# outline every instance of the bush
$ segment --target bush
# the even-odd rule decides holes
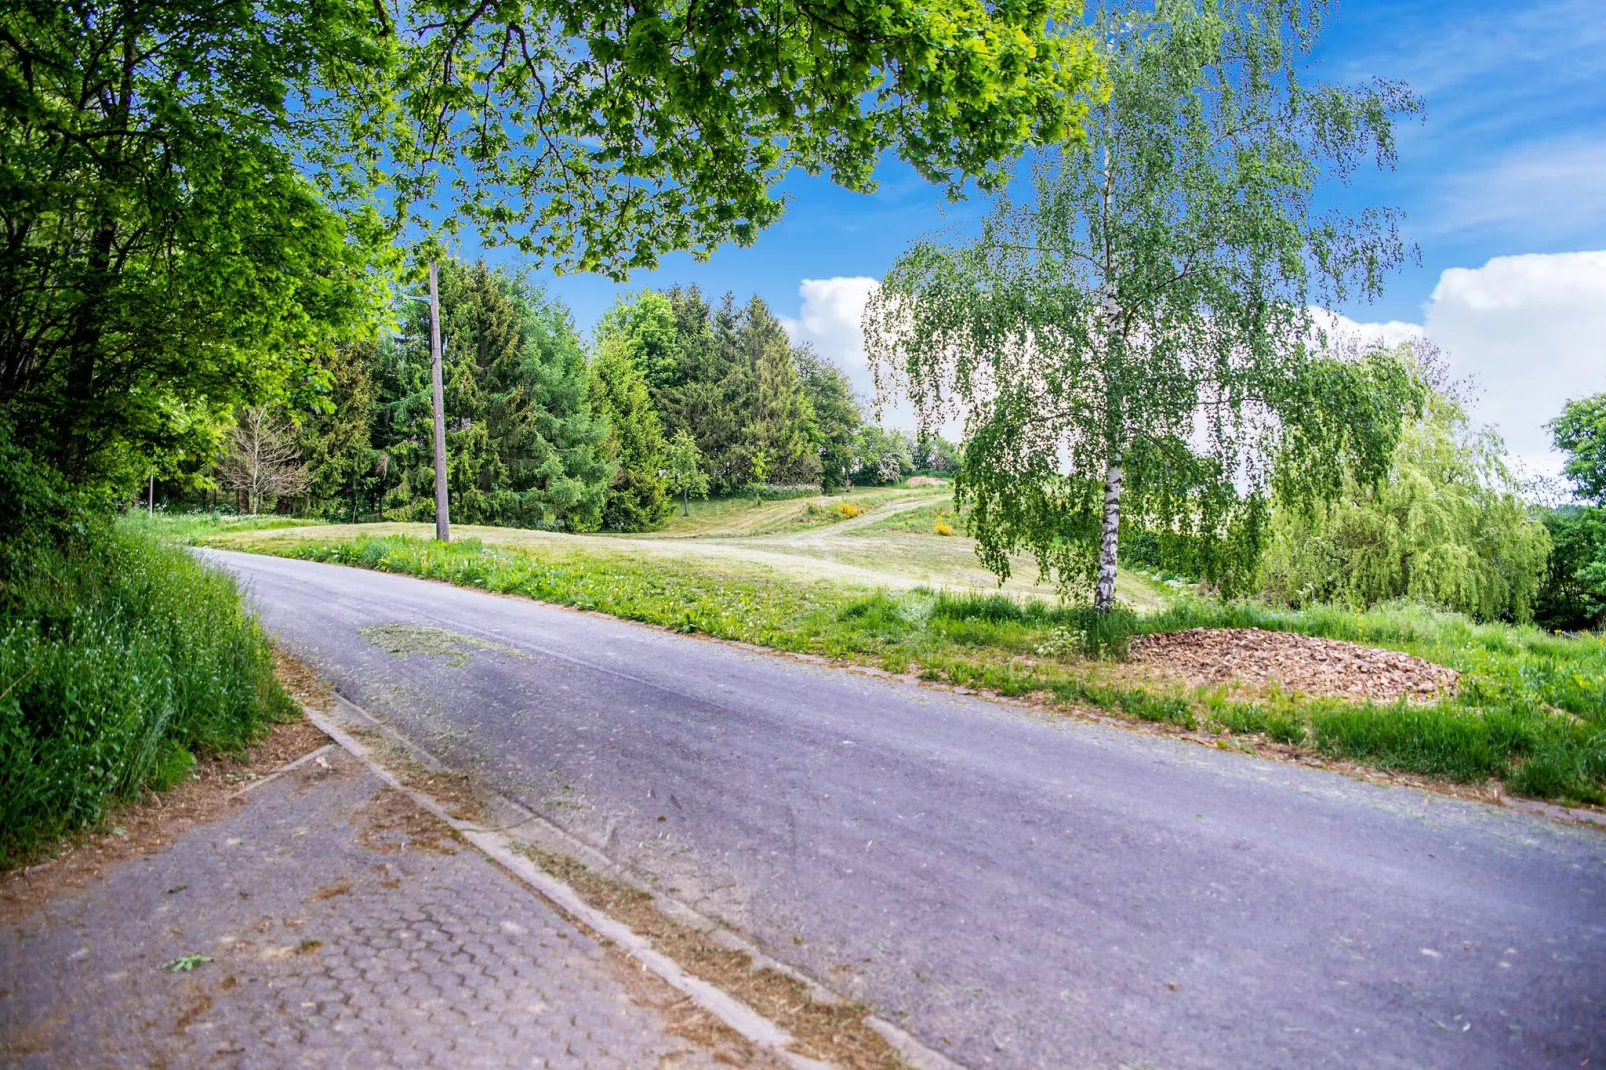
[[[109,804],[174,784],[186,775],[196,756],[237,750],[258,734],[269,717],[292,709],[274,679],[270,643],[245,608],[231,579],[175,546],[103,523],[64,544],[35,539],[26,557],[14,556],[0,596],[0,866],[10,865],[56,835],[98,819]]]
[[[818,496],[823,492],[819,484],[765,484],[749,484],[748,492],[757,498],[767,501],[775,501]]]

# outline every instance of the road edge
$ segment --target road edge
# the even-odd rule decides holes
[[[406,784],[365,744],[340,724],[334,714],[301,706],[310,722],[390,787],[403,793],[460,835],[462,839],[572,919],[578,921],[754,1045],[771,1052],[798,1070],[825,1070],[832,1065],[791,1051],[794,1039],[787,1030],[713,984],[689,973],[629,927],[586,902],[575,888],[537,866],[519,847],[514,831],[535,825],[546,840],[560,844],[566,853],[591,868],[647,893],[662,912],[705,932],[722,945],[749,955],[756,970],[773,969],[804,984],[822,1002],[842,1002],[844,998],[813,978],[769,956],[736,933],[685,904],[640,885],[617,863],[518,803],[475,783],[475,794],[494,811],[510,819],[502,822],[476,822],[453,816],[439,800]],[[960,1065],[880,1016],[870,1015],[865,1020],[914,1070],[962,1070]],[[445,763],[336,692],[333,699],[341,714],[378,733],[432,772],[450,772]]]

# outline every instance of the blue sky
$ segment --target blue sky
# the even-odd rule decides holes
[[[1335,10],[1319,54],[1321,78],[1342,82],[1377,76],[1407,80],[1426,100],[1426,120],[1401,127],[1397,170],[1359,173],[1352,186],[1328,191],[1334,205],[1391,204],[1406,210],[1406,236],[1421,247],[1421,263],[1398,271],[1382,302],[1337,310],[1356,321],[1422,324],[1450,350],[1457,369],[1476,376],[1490,400],[1479,413],[1504,431],[1515,453],[1539,469],[1553,469],[1540,425],[1564,399],[1606,388],[1606,331],[1606,259],[1554,256],[1606,250],[1606,4],[1599,0],[1520,0],[1504,3],[1445,0],[1351,0]],[[910,240],[946,226],[971,224],[983,209],[977,201],[953,205],[901,164],[883,166],[880,192],[868,197],[841,192],[826,180],[795,176],[784,187],[792,200],[786,217],[749,248],[725,248],[704,264],[680,255],[620,286],[595,276],[552,279],[550,289],[570,305],[581,328],[589,328],[622,290],[694,282],[708,292],[760,293],[780,315],[809,319],[800,288],[804,281],[879,277]],[[800,332],[853,371],[852,311],[818,306],[814,332]],[[1483,321],[1489,306],[1513,303],[1498,325]],[[1526,340],[1535,340],[1546,352],[1525,352]],[[819,318],[844,318],[834,329]]]

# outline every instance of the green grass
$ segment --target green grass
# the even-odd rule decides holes
[[[228,576],[203,565],[184,549],[138,530],[143,524],[100,529],[64,548],[35,547],[0,587],[0,869],[28,858],[61,834],[98,819],[109,804],[171,786],[187,776],[197,756],[237,751],[257,736],[270,719],[293,711],[274,679],[271,646]]]
[[[956,594],[921,588],[897,592],[802,581],[753,563],[647,559],[609,550],[606,539],[520,550],[488,547],[472,540],[447,546],[407,537],[327,539],[308,533],[254,536],[243,532],[224,541],[232,547],[416,575],[598,611],[681,630],[866,664],[1010,696],[1099,708],[1132,718],[1217,733],[1225,746],[1275,743],[1318,755],[1463,782],[1501,779],[1512,791],[1571,802],[1606,803],[1606,644],[1597,638],[1562,638],[1526,628],[1482,624],[1416,606],[1390,605],[1362,613],[1318,607],[1297,612],[1187,598],[1149,613],[1092,614],[1087,608],[996,595]],[[1403,650],[1463,671],[1460,694],[1427,705],[1360,705],[1272,692],[1249,701],[1206,689],[1187,689],[1121,673],[1117,664],[1132,636],[1192,627],[1252,627],[1285,630]]]
[[[955,514],[952,500],[950,496],[929,505],[899,511],[858,529],[855,534],[862,535],[880,532],[902,532],[932,534],[939,519],[949,524],[955,534],[963,534],[965,529],[962,519]]]
[[[846,518],[836,508],[844,501],[871,512],[891,501],[945,493],[939,488],[892,488],[863,489],[845,493],[773,500],[756,503],[751,496],[735,496],[690,502],[690,516],[683,516],[679,505],[661,532],[647,534],[674,537],[696,536],[720,537],[768,535],[808,529],[838,522]]]
[[[325,524],[323,520],[300,518],[275,514],[245,515],[217,512],[159,512],[149,517],[146,512],[135,509],[121,518],[119,526],[128,531],[149,534],[191,545],[198,545],[218,536],[231,533],[279,529]]]

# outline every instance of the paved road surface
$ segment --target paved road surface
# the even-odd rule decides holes
[[[836,988],[861,997],[934,1047],[971,1066],[1574,1067],[1606,1063],[1606,835],[1517,814],[1014,708],[751,652],[590,615],[384,574],[282,559],[212,554],[247,581],[269,627],[360,704],[455,764],[479,769],[504,791]]]

